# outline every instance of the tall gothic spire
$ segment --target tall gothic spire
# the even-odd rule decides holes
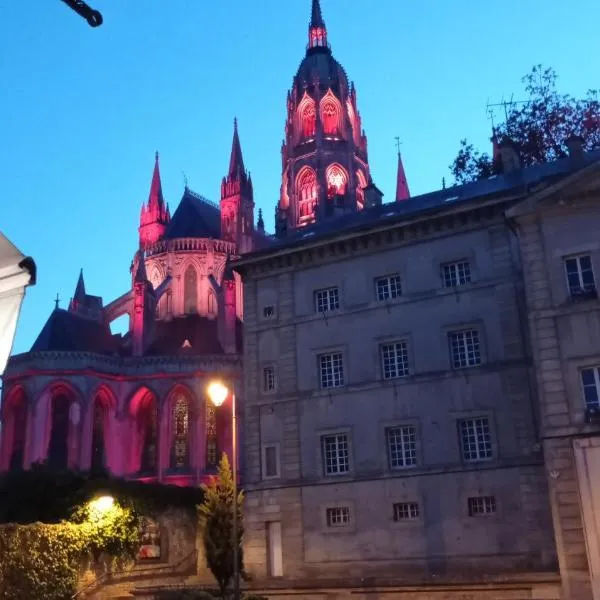
[[[328,48],[326,25],[322,17],[322,13],[320,4],[320,0],[312,0],[311,20],[309,26],[309,49],[320,47]]]
[[[159,154],[157,150],[155,154],[155,162],[151,185],[148,203],[148,209],[158,208],[160,211],[164,205],[159,166]]]
[[[86,293],[83,272],[81,268],[76,287],[74,294],[69,304],[69,312],[76,312],[84,306],[86,298]]]
[[[241,147],[239,138],[237,122],[237,118],[234,118],[234,129],[232,147],[228,174],[230,178],[235,179],[239,173],[245,175],[245,171]]]
[[[406,200],[410,198],[410,193],[400,152],[398,151],[397,183],[396,192],[396,201],[401,201]]]

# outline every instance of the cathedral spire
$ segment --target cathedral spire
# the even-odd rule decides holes
[[[237,122],[237,118],[234,118],[234,129],[232,145],[229,168],[229,178],[233,179],[237,178],[238,173],[241,174],[245,174],[245,171],[241,147],[239,138]]]
[[[159,154],[157,150],[155,154],[155,162],[151,185],[148,203],[148,210],[157,210],[160,212],[164,206],[164,201],[163,197],[160,173],[159,164]]]
[[[327,36],[327,32],[320,5],[320,0],[312,0],[311,20],[309,26],[309,49],[320,47],[328,48]]]
[[[400,151],[398,151],[397,181],[396,194],[396,201],[402,201],[406,200],[410,198],[410,194],[408,185],[402,160]]]
[[[85,285],[84,281],[83,272],[81,268],[76,287],[74,294],[69,304],[69,312],[77,312],[85,305],[86,295]]]

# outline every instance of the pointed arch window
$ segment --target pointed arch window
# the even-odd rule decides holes
[[[187,314],[192,314],[197,312],[197,275],[196,270],[193,265],[189,265],[186,270],[184,276],[184,312]]]
[[[310,220],[314,217],[314,212],[317,202],[317,184],[315,171],[307,166],[300,173],[298,177],[297,184],[298,209],[299,219],[303,221]]]
[[[107,411],[101,400],[97,398],[94,404],[94,408],[92,430],[92,448],[91,467],[92,471],[97,471],[106,467],[105,435],[106,431],[105,424],[107,416]]]
[[[316,106],[314,100],[305,93],[299,105],[298,111],[300,118],[300,129],[303,138],[310,138],[314,137],[316,130]]]
[[[216,305],[214,292],[211,289],[208,293],[207,311],[209,315],[215,315],[216,313]]]
[[[144,473],[154,472],[157,465],[157,410],[156,403],[153,396],[149,395],[140,411],[138,425],[141,438],[141,450],[140,471]]]
[[[348,177],[345,170],[338,164],[334,163],[328,167],[326,172],[327,188],[327,196],[330,200],[336,196],[345,195],[348,181]]]
[[[188,398],[182,395],[178,395],[174,403],[172,411],[172,438],[171,461],[171,467],[175,469],[187,469],[190,465],[190,442],[189,444],[190,408]]]
[[[325,135],[339,135],[341,128],[341,107],[339,102],[330,89],[320,102],[321,119],[323,126],[323,131]]]
[[[206,404],[206,431],[205,435],[206,439],[206,469],[213,469],[217,467],[218,459],[217,421],[216,418],[216,409],[212,403],[209,400]]]
[[[5,435],[9,436],[10,441],[9,456],[9,466],[10,470],[20,470],[23,466],[25,450],[27,425],[29,414],[27,401],[25,396],[22,393],[16,400],[8,406],[9,412],[9,419],[7,423],[10,428],[10,433],[8,427],[7,428]]]
[[[64,469],[68,468],[69,427],[70,399],[63,394],[53,397],[51,406],[50,439],[48,451],[48,461],[51,467],[58,469]]]
[[[367,186],[367,181],[363,171],[359,169],[356,172],[356,186],[357,206],[357,210],[364,210],[365,194],[364,190]]]

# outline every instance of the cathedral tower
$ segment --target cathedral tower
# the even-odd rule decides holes
[[[140,248],[145,249],[160,239],[163,235],[170,220],[170,213],[168,207],[164,204],[159,166],[159,155],[156,151],[154,169],[153,174],[148,202],[143,204],[140,215],[139,238],[139,242]]]
[[[287,97],[287,116],[282,153],[282,182],[280,199],[276,212],[276,227],[278,235],[285,235],[286,231],[345,213],[363,210],[365,202],[364,190],[370,179],[366,139],[357,107],[355,84],[349,82],[343,67],[334,59],[328,40],[327,30],[322,14],[319,0],[313,0],[306,54],[299,68]]]
[[[234,119],[234,130],[228,175],[222,180],[220,205],[221,215],[221,239],[237,243],[237,252],[241,254],[252,250],[254,223],[254,213],[253,188],[251,178],[245,169],[239,137],[237,123],[237,119]]]

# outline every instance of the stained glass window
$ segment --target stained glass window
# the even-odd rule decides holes
[[[340,110],[339,105],[333,97],[327,97],[323,99],[321,106],[321,116],[323,124],[323,132],[327,135],[337,135],[339,132]]]
[[[68,446],[69,424],[69,414],[70,404],[69,399],[65,396],[58,396],[52,399],[51,427],[49,448],[48,453],[48,459],[49,463],[53,468],[64,469],[68,467]]]
[[[94,407],[93,421],[92,442],[92,453],[91,466],[92,470],[102,469],[105,465],[105,409],[100,401],[96,400]]]
[[[157,415],[155,401],[152,398],[144,407],[140,415],[142,443],[142,452],[140,468],[142,472],[150,472],[154,471],[156,467],[157,443]]]
[[[207,403],[206,416],[206,468],[213,468],[217,466],[218,458],[217,431],[216,414],[216,409],[211,403]]]
[[[316,120],[316,114],[315,105],[312,100],[305,100],[304,105],[301,110],[302,131],[303,137],[308,138],[312,138],[315,134]]]
[[[307,217],[312,217],[314,213],[314,208],[317,201],[317,185],[315,172],[311,168],[306,168],[301,173],[298,180],[299,216],[301,219]]]
[[[331,198],[337,195],[342,195],[346,193],[347,176],[344,170],[338,164],[333,164],[328,167],[326,176],[327,182],[328,197]]]
[[[191,265],[186,268],[184,279],[184,309],[186,314],[191,314],[197,312],[197,276],[195,268]]]
[[[10,470],[17,470],[23,468],[23,462],[25,446],[28,412],[27,403],[25,398],[21,398],[13,409],[13,431],[12,450],[10,458]]]
[[[189,467],[189,403],[186,397],[179,396],[174,405],[172,418],[173,430],[172,453],[172,462],[171,467],[179,469]]]

